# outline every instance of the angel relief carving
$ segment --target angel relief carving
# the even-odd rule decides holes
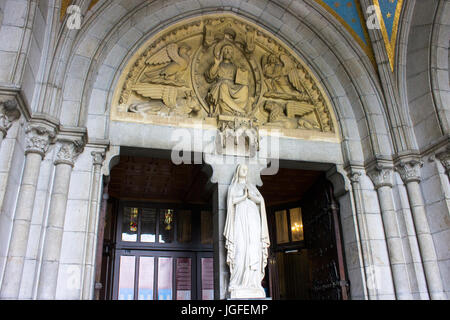
[[[309,97],[302,85],[301,80],[303,75],[296,67],[295,63],[288,56],[283,54],[278,57],[274,54],[272,54],[263,56],[262,61],[262,67],[265,78],[265,83],[267,87],[267,92],[263,95],[267,98],[271,98],[289,100],[308,101]]]
[[[116,114],[124,115],[133,114],[144,119],[171,118],[177,119],[175,123],[191,118],[210,123],[214,120],[219,128],[228,120],[231,124],[236,118],[254,123],[256,127],[277,127],[287,129],[302,129],[326,132],[335,132],[329,107],[318,83],[306,68],[276,40],[263,31],[239,19],[230,16],[213,18],[199,18],[181,26],[171,28],[156,39],[131,62],[120,94]]]
[[[180,44],[179,46],[175,43],[169,43],[167,46],[160,50],[154,55],[147,59],[146,64],[151,67],[151,70],[145,72],[143,77],[141,78],[141,82],[145,82],[152,83],[170,85],[181,87],[185,86],[186,82],[182,78],[190,63],[190,48],[188,45]]]

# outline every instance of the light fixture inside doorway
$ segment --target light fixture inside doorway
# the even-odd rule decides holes
[[[292,232],[299,232],[303,229],[303,225],[301,224],[295,223],[292,227],[292,229],[291,227]]]
[[[167,209],[165,213],[164,219],[164,223],[166,224],[165,230],[169,230],[168,231],[172,229],[173,214],[173,210],[171,209]]]

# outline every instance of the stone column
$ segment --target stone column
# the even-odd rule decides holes
[[[88,227],[86,241],[85,261],[84,265],[85,267],[83,281],[83,299],[93,299],[95,282],[94,276],[95,274],[95,255],[97,239],[97,227],[99,220],[99,194],[102,178],[101,171],[104,159],[105,159],[105,152],[96,151],[91,153],[93,160],[93,172],[91,190],[91,198],[88,223]]]
[[[59,264],[63,235],[66,212],[67,201],[72,170],[76,159],[83,149],[83,141],[74,140],[76,141],[60,141],[60,148],[55,163],[55,172],[49,210],[46,230],[43,247],[43,251],[41,267],[38,285],[37,299],[41,299],[50,300],[55,299]]]
[[[218,183],[215,187],[213,198],[213,239],[214,261],[214,300],[223,300],[227,298],[227,290],[229,282],[230,273],[226,261],[226,255],[225,240],[223,234],[227,211],[226,206],[226,202],[229,184],[223,183]]]
[[[401,233],[399,224],[397,220],[392,188],[393,186],[393,167],[378,165],[369,173],[369,175],[377,191],[387,243],[388,251],[395,289],[397,299],[402,300],[409,300],[413,299],[409,283],[408,274],[406,268],[406,264],[402,241]]]
[[[95,266],[95,283],[94,290],[95,288],[94,300],[100,300],[100,293],[104,286],[101,282],[102,268],[103,255],[104,235],[104,231],[105,227],[109,196],[108,189],[109,180],[108,182],[106,178],[103,182],[103,193],[98,226],[97,241],[96,249]]]
[[[8,101],[0,102],[0,150],[3,139],[6,137],[8,131],[12,125],[14,121],[18,120],[20,117],[20,113],[17,107],[17,103],[13,100],[6,100]]]
[[[366,269],[368,266],[370,269],[373,264],[372,257],[370,249],[369,237],[367,229],[367,221],[366,223],[363,207],[363,203],[360,184],[361,174],[362,173],[351,169],[348,175],[352,185],[352,191],[355,204],[359,236],[363,253],[362,254],[363,264],[362,268],[363,268],[365,277],[365,281],[364,292],[366,297],[370,300],[376,300],[377,298],[376,284],[374,276],[369,276],[374,274],[374,272],[368,272]]]
[[[416,233],[428,288],[431,299],[438,300],[447,298],[443,288],[443,285],[437,260],[437,256],[429,226],[426,214],[424,201],[420,185],[421,177],[420,170],[423,165],[422,161],[414,160],[400,162],[396,167],[406,187]]]
[[[33,210],[37,184],[42,160],[44,157],[55,134],[54,128],[48,125],[41,123],[34,123],[28,125],[26,129],[26,141],[25,162],[21,185],[18,197],[10,242],[7,262],[5,268],[4,276],[0,293],[0,298],[5,299],[17,299],[19,294],[25,256],[27,248],[31,221]]]

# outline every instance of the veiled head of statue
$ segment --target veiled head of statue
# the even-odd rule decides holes
[[[248,169],[247,165],[243,164],[242,164],[238,166],[237,171],[237,177],[240,179],[246,179],[248,174]]]

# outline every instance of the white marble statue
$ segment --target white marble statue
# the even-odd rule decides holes
[[[240,164],[237,168],[231,184],[228,190],[227,209],[227,215],[224,233],[226,242],[225,246],[227,250],[227,261],[230,271],[230,279],[228,291],[230,299],[266,298],[266,295],[261,283],[264,277],[270,243],[266,215],[264,199],[256,187],[248,181],[248,167]]]

